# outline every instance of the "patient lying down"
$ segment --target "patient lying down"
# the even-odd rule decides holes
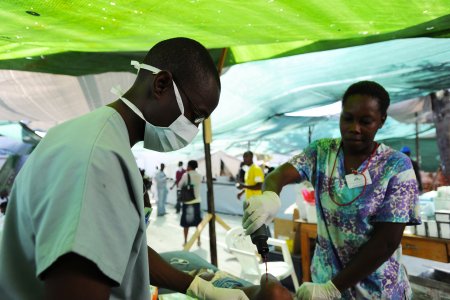
[[[224,272],[219,271],[215,273],[204,273],[199,276],[204,279],[212,282],[214,286],[218,287],[242,289],[250,300],[293,300],[293,295],[286,288],[282,286],[278,280],[272,275],[268,274],[266,280],[266,274],[262,275],[260,281],[260,285],[256,285],[250,286],[245,287],[237,281],[233,279],[231,275]]]

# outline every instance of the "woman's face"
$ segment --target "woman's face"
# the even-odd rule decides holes
[[[386,118],[386,115],[380,112],[378,99],[368,95],[355,94],[348,97],[343,106],[340,118],[340,130],[343,144],[345,149],[348,151],[356,153],[371,151],[374,139],[378,129],[382,127]]]

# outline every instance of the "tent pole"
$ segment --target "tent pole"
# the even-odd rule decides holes
[[[212,216],[209,222],[210,251],[211,259],[211,263],[217,267],[218,267],[217,256],[216,232],[215,227],[215,223],[216,219],[215,214],[214,198],[211,165],[211,160],[210,145],[212,141],[212,133],[211,122],[210,117],[203,122],[203,133],[204,147],[205,157],[206,171],[207,189],[207,193],[208,213]],[[217,67],[219,75],[221,75],[227,52],[227,48],[223,48]]]
[[[418,112],[415,112],[415,139],[416,157],[416,161],[420,169],[421,164],[420,157],[419,140],[419,133],[418,116]]]
[[[312,133],[312,129],[311,126],[308,126],[308,144],[311,144]]]
[[[211,263],[217,267],[218,267],[217,258],[216,232],[215,229],[215,213],[214,198],[212,176],[211,165],[211,161],[210,144],[212,139],[211,128],[211,122],[209,118],[203,122],[203,130],[204,148],[205,156],[207,188],[207,201],[208,205],[207,209],[208,213],[211,217],[209,220],[209,227],[210,247]]]

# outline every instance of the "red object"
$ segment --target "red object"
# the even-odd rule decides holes
[[[155,287],[155,290],[151,298],[153,300],[158,300],[158,287]]]
[[[302,189],[302,194],[305,201],[310,204],[315,204],[315,197],[314,190],[310,190],[312,191],[306,189]]]
[[[176,173],[176,178],[175,182],[178,187],[178,185],[179,181],[181,180],[182,176],[186,171],[185,169],[180,169],[182,170],[177,170]]]

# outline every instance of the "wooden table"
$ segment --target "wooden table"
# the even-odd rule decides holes
[[[402,246],[402,253],[406,255],[413,256],[446,263],[450,263],[450,240],[446,239],[434,238],[414,235],[404,234],[401,242]],[[294,221],[297,226],[296,230],[300,240],[301,259],[302,269],[302,277],[303,282],[307,282],[311,281],[310,269],[311,259],[311,254],[310,250],[311,244],[311,239],[316,239],[317,235],[317,224],[313,223],[308,223],[303,220],[298,219]]]

